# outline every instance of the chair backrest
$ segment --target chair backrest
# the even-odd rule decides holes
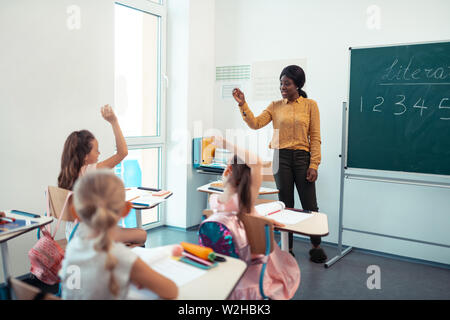
[[[270,161],[268,162],[263,162],[262,167],[262,177],[264,182],[274,182],[275,180],[273,175],[272,162]]]
[[[241,219],[244,225],[246,232],[252,255],[253,254],[265,254],[269,245],[270,247],[270,253],[274,250],[273,241],[273,224],[270,220],[263,217],[250,215],[248,214],[246,215],[242,215]],[[266,245],[266,235],[265,228],[266,224],[269,228],[270,243]]]
[[[204,211],[203,209],[203,214],[205,218],[207,218],[211,216],[214,212],[213,210],[209,209],[205,209]]]
[[[49,215],[58,218],[64,205],[65,200],[69,196],[71,192],[65,189],[53,186],[48,186],[48,191],[49,211],[50,209]],[[70,214],[69,206],[66,206],[62,216],[61,220],[66,221],[74,221],[75,219],[71,213]]]
[[[14,278],[10,278],[9,281],[12,290],[16,299],[21,300],[33,300],[37,298],[44,300],[61,300],[60,298],[54,295],[50,294],[42,294],[39,289],[24,282]]]

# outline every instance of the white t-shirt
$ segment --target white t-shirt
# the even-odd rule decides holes
[[[68,242],[70,237],[70,236],[74,227],[75,227],[76,223],[72,221],[66,221],[65,226],[65,235]],[[91,171],[95,170],[97,165],[97,163],[93,164],[91,164],[83,166],[80,170],[79,174],[79,178],[80,177]],[[74,238],[77,233],[77,230],[74,235]]]
[[[90,228],[81,222],[76,235],[67,245],[65,255],[59,275],[61,279],[62,291],[62,298],[72,300],[99,300],[124,299],[127,297],[130,283],[130,274],[132,267],[138,256],[123,244],[114,242],[110,248],[110,252],[118,261],[113,271],[115,279],[120,289],[116,297],[109,291],[110,271],[106,271],[105,265],[107,256],[105,252],[98,251],[94,249],[94,245],[97,239],[89,239],[88,236],[91,232]]]

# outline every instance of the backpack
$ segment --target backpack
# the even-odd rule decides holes
[[[57,223],[52,235],[49,225],[40,228],[42,235],[40,238],[38,233],[38,240],[28,253],[31,265],[31,269],[30,272],[45,284],[52,285],[59,283],[60,281],[58,273],[61,268],[64,257],[64,251],[58,243],[54,239],[65,209],[73,192],[69,192],[66,198],[62,209],[59,215]],[[49,207],[49,192],[47,188],[46,196],[47,194],[47,210],[46,215],[50,214]],[[71,239],[78,225],[77,223],[69,239]]]

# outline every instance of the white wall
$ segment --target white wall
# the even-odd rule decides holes
[[[216,39],[215,44],[216,66],[247,65],[257,61],[307,58],[306,91],[309,97],[317,101],[321,116],[322,156],[317,185],[317,193],[319,210],[328,214],[330,235],[322,240],[336,243],[338,239],[338,225],[340,164],[342,121],[342,102],[347,100],[349,77],[349,47],[443,40],[450,40],[450,24],[448,20],[450,2],[446,0],[416,1],[400,0],[396,1],[380,0],[376,1],[288,0],[271,1],[259,0],[216,0]],[[448,189],[431,188],[357,181],[345,182],[344,227],[450,245],[450,236],[447,229],[450,224],[450,193]],[[449,264],[450,260],[450,249],[348,232],[344,232],[343,243],[357,247]],[[246,128],[234,101],[220,99],[220,83],[216,83],[214,103],[214,126],[222,130],[233,128]],[[381,29],[369,29],[366,23],[368,19],[367,8],[371,5],[377,5],[381,10]],[[252,102],[251,82],[242,83],[250,107],[258,115],[270,102]],[[300,207],[300,203],[296,195],[296,206]],[[409,179],[417,177],[408,174]],[[335,254],[328,252],[330,258]]]
[[[167,188],[175,193],[167,203],[166,224],[173,227],[187,228],[197,225],[201,222],[202,211],[206,205],[206,195],[197,191],[197,187],[208,183],[209,176],[198,174],[192,167],[192,138],[211,128],[213,121],[213,105],[215,60],[214,49],[214,1],[206,0],[181,0],[168,2],[168,60],[167,65],[169,81],[169,87],[167,91],[167,134],[168,138],[167,175]]]
[[[56,185],[60,167],[60,157],[65,139],[73,130],[88,129],[97,137],[100,147],[100,159],[114,153],[114,138],[110,125],[100,116],[100,106],[107,103],[114,105],[114,37],[113,0],[85,0],[74,1],[58,0],[17,0],[0,2],[0,42],[2,46],[0,53],[0,146],[2,151],[0,159],[0,208],[21,210],[42,214],[45,210],[44,188],[48,185]],[[16,276],[28,273],[30,267],[27,253],[36,240],[36,231],[8,241],[12,274]],[[80,8],[80,30],[69,30],[67,23],[72,14],[67,12],[67,8],[74,4]],[[0,282],[4,281],[1,273]]]

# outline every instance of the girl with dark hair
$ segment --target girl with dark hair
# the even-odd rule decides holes
[[[221,148],[227,149],[235,154],[231,159],[223,173],[225,190],[223,194],[213,194],[210,198],[210,207],[216,212],[201,223],[216,222],[226,226],[231,235],[233,246],[236,251],[220,250],[228,252],[232,256],[237,257],[245,261],[249,267],[228,299],[234,300],[256,300],[262,298],[259,292],[259,271],[261,266],[252,262],[262,259],[260,255],[251,254],[245,230],[241,220],[243,215],[259,215],[255,208],[255,202],[258,195],[262,180],[261,170],[262,162],[259,157],[245,150],[238,149],[229,142],[219,137],[214,137],[214,144]],[[273,299],[291,299],[296,292],[300,282],[300,270],[296,261],[289,253],[282,251],[277,244],[273,242],[274,250],[268,257],[266,273],[264,275],[264,292]],[[214,234],[214,238],[217,240],[216,245],[229,241],[230,235],[221,234]],[[284,226],[273,220],[272,221],[275,226]],[[205,245],[200,237],[200,244]]]
[[[313,100],[307,98],[307,94],[302,89],[305,83],[305,74],[301,66],[291,65],[284,68],[280,75],[280,91],[283,98],[282,100],[272,102],[259,116],[255,117],[246,102],[244,93],[237,88],[233,90],[233,97],[238,103],[243,119],[249,127],[256,130],[261,128],[273,121],[274,134],[269,147],[275,150],[273,162],[273,171],[276,184],[279,191],[279,200],[285,203],[286,207],[294,208],[294,184],[296,187],[303,209],[314,211],[318,211],[316,196],[315,185],[318,175],[317,171],[321,160],[320,118],[317,103]],[[321,237],[310,237],[313,247],[309,253],[312,262],[321,263],[326,261],[327,257],[320,245]],[[293,255],[293,235],[289,232],[289,251]]]
[[[98,163],[98,158],[100,154],[97,140],[92,133],[87,130],[83,130],[72,132],[66,140],[61,159],[61,170],[58,179],[58,187],[69,190],[72,190],[76,180],[81,176],[93,170],[103,168],[113,168],[123,160],[128,154],[128,149],[117,118],[112,109],[108,104],[101,108],[102,117],[111,124],[115,138],[117,151],[114,155]],[[113,231],[113,237],[116,241],[134,244],[142,244],[146,242],[147,235],[144,230],[135,228],[122,228],[116,227]],[[68,240],[76,223],[68,221],[67,220],[66,225],[66,237]]]

